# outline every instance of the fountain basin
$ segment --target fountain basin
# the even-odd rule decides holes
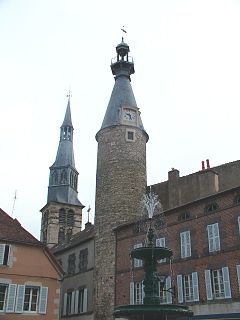
[[[171,249],[164,247],[138,247],[140,248],[136,248],[131,251],[131,258],[142,259],[140,260],[149,261],[155,261],[166,258],[170,258],[172,255],[173,254]]]
[[[180,305],[167,304],[157,305],[147,305],[141,304],[143,305],[127,305],[116,307],[114,311],[114,316],[117,320],[117,318],[132,320],[172,320],[181,319],[181,320],[190,318],[193,314],[193,312],[189,310],[188,306]]]

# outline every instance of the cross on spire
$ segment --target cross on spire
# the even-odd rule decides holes
[[[67,95],[65,96],[68,97],[70,99],[71,96],[72,98],[72,92],[69,88]]]
[[[122,33],[123,31],[122,38],[122,42],[124,42],[124,32],[126,35],[127,31],[125,29],[124,25],[121,29]]]

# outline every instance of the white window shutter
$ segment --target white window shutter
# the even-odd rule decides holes
[[[65,316],[67,312],[67,293],[64,294],[63,310],[63,315]]]
[[[74,309],[75,302],[75,298],[74,300],[75,296],[74,298],[75,292],[76,291],[72,291],[71,296],[71,314],[74,314],[75,308]]]
[[[206,292],[207,300],[213,300],[212,286],[211,281],[211,271],[209,270],[205,270],[205,280]]]
[[[79,313],[78,312],[79,298],[79,290],[76,290],[75,293],[75,314]]]
[[[190,231],[187,231],[186,234],[186,249],[187,253],[186,251],[186,256],[189,257],[191,256],[191,240]]]
[[[130,282],[130,305],[134,305],[134,282]]]
[[[87,295],[88,291],[87,288],[84,288],[83,299],[83,312],[87,312],[88,298],[88,293]]]
[[[171,304],[172,302],[172,296],[171,292],[167,291],[166,292],[166,300],[167,304]],[[166,279],[166,283],[165,284],[166,290],[172,289],[171,288],[171,278],[169,275]]]
[[[141,301],[143,305],[144,297],[145,297],[144,286],[144,281],[142,281],[141,284],[142,293],[141,297],[142,299],[141,300],[143,301]]]
[[[178,297],[178,301],[179,303],[183,303],[183,292],[182,279],[182,275],[177,275],[177,281]]]
[[[10,313],[14,312],[15,302],[16,297],[16,293],[17,285],[15,284],[9,284],[8,291],[7,301],[6,308],[6,313]]]
[[[223,267],[222,270],[223,278],[224,290],[225,298],[231,298],[231,291],[230,282],[229,275],[229,271],[228,267]]]
[[[238,281],[239,291],[240,293],[240,265],[238,265],[236,266],[237,270],[237,275]]]
[[[193,272],[192,274],[193,288],[193,300],[195,301],[199,301],[199,293],[198,280],[198,276],[197,272]]]
[[[4,256],[5,248],[5,244],[0,244],[0,265],[3,265]]]
[[[16,304],[15,309],[15,313],[22,313],[23,311],[24,298],[25,292],[25,286],[23,285],[18,285],[17,291]]]
[[[40,291],[39,306],[39,313],[42,314],[46,314],[47,307],[48,293],[48,287],[41,287]]]
[[[220,250],[220,243],[219,228],[218,223],[217,223],[213,225],[215,226],[214,227],[215,243],[215,250],[218,251]]]

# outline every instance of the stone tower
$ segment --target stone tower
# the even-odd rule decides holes
[[[78,199],[78,194],[77,190],[78,184],[78,173],[75,167],[73,144],[73,127],[71,118],[70,101],[70,95],[68,95],[68,102],[64,120],[60,130],[60,139],[55,162],[50,168],[50,172],[48,192],[47,203],[41,210],[42,214],[41,229],[41,241],[47,244],[48,248],[55,245],[81,230],[82,218],[82,210],[84,207]]]
[[[99,320],[112,319],[112,313],[114,308],[115,290],[115,238],[114,229],[117,225],[135,220],[141,216],[140,203],[143,195],[146,189],[146,143],[148,140],[148,136],[144,129],[131,85],[130,75],[134,73],[134,64],[132,58],[128,55],[129,51],[129,46],[123,41],[116,47],[117,57],[111,60],[111,69],[114,76],[115,74],[115,83],[101,128],[96,135],[98,147],[96,186],[95,221],[96,230],[95,249],[95,319]]]

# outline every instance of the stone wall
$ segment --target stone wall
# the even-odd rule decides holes
[[[143,131],[135,127],[119,126],[102,129],[97,135],[98,145],[97,178],[96,185],[96,199],[95,224],[96,228],[95,249],[95,319],[102,320],[112,319],[112,314],[115,303],[115,251],[116,247],[115,236],[113,229],[120,224],[139,219],[141,215],[140,203],[143,195],[146,189],[146,137]],[[129,128],[135,131],[135,137],[134,141],[126,141],[126,132]]]

